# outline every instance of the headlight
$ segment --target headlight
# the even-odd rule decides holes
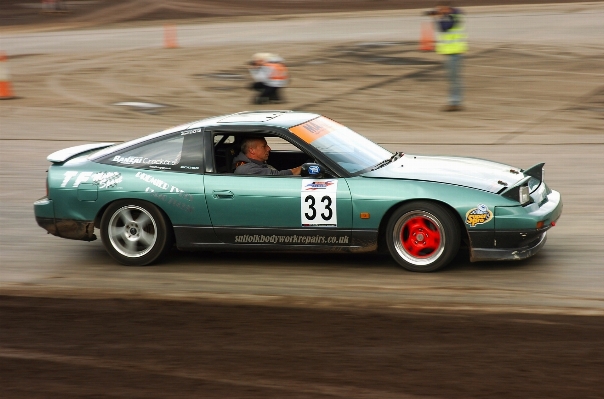
[[[512,200],[517,201],[523,206],[532,202],[532,198],[530,196],[530,189],[528,185],[524,181],[523,185],[515,186],[501,194],[503,196]]]
[[[523,205],[527,204],[531,199],[528,186],[521,186],[519,189],[519,202]]]
[[[543,182],[543,176],[544,172],[543,169],[544,163],[540,163],[522,171],[525,177],[515,185],[506,190],[501,193],[502,196],[518,202],[523,206],[528,204],[534,201],[529,194],[536,192],[539,188],[543,186],[541,191],[545,192],[545,197],[547,194],[547,188]],[[542,199],[538,199],[539,203],[543,200],[543,195],[541,195]]]

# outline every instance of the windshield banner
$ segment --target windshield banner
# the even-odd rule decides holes
[[[344,126],[325,117],[320,117],[299,125],[288,129],[307,143],[310,143],[319,138],[335,130],[344,128]]]

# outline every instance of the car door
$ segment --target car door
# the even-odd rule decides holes
[[[206,170],[206,174],[204,179],[206,200],[211,221],[215,232],[219,239],[226,243],[235,244],[294,245],[320,245],[349,246],[352,223],[351,216],[352,209],[350,192],[346,180],[342,178],[308,179],[297,176],[276,176],[236,175],[232,173],[218,173]]]

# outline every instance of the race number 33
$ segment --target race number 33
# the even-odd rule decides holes
[[[308,226],[324,226],[337,227],[336,201],[337,185],[337,180],[333,179],[321,179],[317,180],[309,179],[302,180],[301,199],[301,223],[303,227]]]

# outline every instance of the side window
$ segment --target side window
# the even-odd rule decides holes
[[[221,132],[219,131],[214,133],[212,137],[214,165],[214,173],[234,173],[235,169],[235,161],[240,152],[242,144],[247,138],[254,137],[263,137],[270,148],[270,153],[266,162],[268,164],[275,169],[282,170],[298,167],[304,163],[313,161],[313,159],[295,145],[282,138],[267,133],[233,132]]]
[[[110,155],[99,162],[115,166],[130,167],[140,169],[152,169],[182,171],[180,167],[183,145],[187,136],[180,135],[142,145],[132,149],[127,149],[119,153]]]
[[[202,161],[202,134],[186,134],[172,135],[172,136],[133,148],[128,148],[96,160],[99,162],[108,165],[118,166],[137,169],[168,170],[175,172],[192,173],[200,171]]]
[[[217,134],[213,136],[214,146],[220,145],[233,144],[234,144],[235,138],[235,137],[231,135]]]

